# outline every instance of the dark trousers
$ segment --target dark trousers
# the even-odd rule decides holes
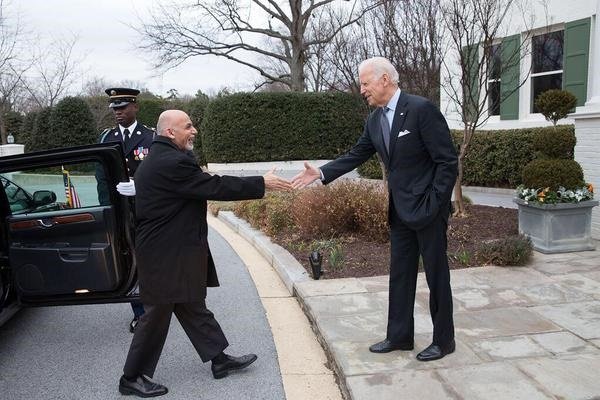
[[[412,343],[414,339],[414,306],[419,259],[419,255],[422,256],[425,273],[430,292],[429,303],[430,312],[433,324],[433,343],[443,347],[449,344],[454,338],[453,310],[449,268],[447,256],[447,226],[450,209],[441,211],[433,222],[421,230],[413,230],[406,226],[398,217],[392,205],[390,211],[390,231],[391,253],[387,339],[395,343]]]
[[[145,313],[141,316],[132,340],[123,371],[126,377],[135,377],[143,374],[149,377],[153,376],[165,342],[169,327],[172,313],[174,313],[203,362],[207,362],[222,352],[229,345],[212,312],[207,309],[204,301],[195,303],[167,304],[145,304]]]

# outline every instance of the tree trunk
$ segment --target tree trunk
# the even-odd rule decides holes
[[[462,185],[464,166],[464,159],[467,153],[467,149],[471,139],[473,132],[471,127],[466,124],[465,125],[463,137],[463,141],[460,147],[458,158],[458,174],[456,182],[454,188],[454,198],[455,210],[453,216],[458,217],[462,217],[466,216],[465,203],[464,205],[462,190]]]

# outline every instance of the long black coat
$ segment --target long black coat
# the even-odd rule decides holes
[[[457,174],[457,156],[446,121],[438,108],[425,98],[401,92],[395,111],[391,131],[389,155],[383,140],[381,121],[382,108],[378,108],[370,114],[364,128],[364,132],[356,144],[349,152],[321,167],[325,178],[324,183],[328,183],[366,161],[377,151],[388,170],[388,187],[393,208],[403,222],[412,229],[419,230],[431,223],[442,209],[447,212]]]
[[[219,286],[216,272],[207,241],[207,200],[237,200],[262,198],[265,190],[264,180],[261,176],[245,178],[211,175],[202,171],[192,156],[179,150],[168,138],[157,136],[148,155],[136,171],[135,183],[136,189],[136,261],[139,279],[141,300],[145,304],[161,304],[195,302],[202,301],[206,295],[206,286]]]

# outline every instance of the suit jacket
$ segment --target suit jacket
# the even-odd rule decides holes
[[[363,133],[352,149],[347,153],[321,167],[325,184],[350,171],[367,160],[377,151],[381,157],[388,172],[388,185],[391,203],[399,218],[411,229],[419,230],[431,223],[442,208],[449,209],[451,196],[457,173],[457,157],[447,123],[438,108],[425,98],[401,92],[395,111],[391,131],[389,155],[384,144],[380,119],[383,111],[380,107],[370,114],[365,124]]]
[[[245,178],[211,175],[202,171],[193,157],[188,153],[180,151],[168,138],[157,136],[148,155],[136,171],[136,249],[135,253],[139,280],[141,301],[145,304],[159,304],[197,302],[205,299],[207,286],[219,286],[218,279],[207,241],[207,200],[238,200],[262,198],[265,190],[264,180],[261,176]]]
[[[133,178],[138,167],[148,154],[155,135],[154,129],[149,128],[138,122],[136,128],[132,134],[127,146],[125,147],[122,134],[117,126],[103,131],[100,136],[99,143],[114,142],[119,142],[123,144],[123,149],[129,176]],[[103,169],[100,165],[96,170],[97,188],[99,204],[104,205],[111,204],[109,190],[110,183],[106,181],[105,173]],[[116,182],[111,183],[116,185]]]
[[[128,142],[127,146],[125,146],[123,138],[118,126],[112,128],[104,131],[101,135],[100,139],[100,143],[113,142],[121,142],[123,145],[124,157],[125,155],[129,176],[133,177],[140,164],[148,154],[151,145],[155,136],[155,132],[154,129],[149,128],[138,122],[136,128],[131,134],[131,138]]]

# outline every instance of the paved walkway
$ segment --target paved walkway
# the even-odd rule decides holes
[[[432,330],[428,310],[428,291],[423,274],[419,275],[415,315],[416,347],[414,351],[373,354],[368,351],[369,345],[382,339],[385,332],[389,276],[313,281],[289,253],[273,243],[263,234],[254,230],[228,212],[221,212],[219,217],[256,247],[278,273],[289,290],[296,294],[329,356],[336,372],[345,398],[357,400],[416,399],[528,399],[600,399],[600,255],[600,251],[547,255],[536,253],[532,264],[527,267],[486,267],[451,271],[451,276],[454,293],[457,351],[441,360],[427,363],[417,362],[415,355],[430,343]]]

